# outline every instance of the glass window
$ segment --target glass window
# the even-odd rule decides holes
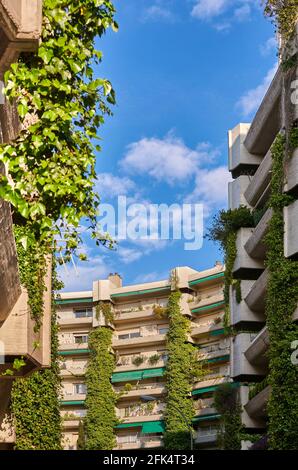
[[[86,384],[82,383],[78,384],[74,384],[74,385],[75,394],[83,394],[85,395],[87,391],[87,389]]]
[[[76,344],[88,343],[88,334],[84,334],[80,335],[75,335],[74,337],[75,341],[75,345]]]
[[[92,317],[93,315],[92,308],[87,308],[83,309],[79,309],[74,311],[75,318],[85,318]]]

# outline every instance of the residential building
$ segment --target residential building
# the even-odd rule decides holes
[[[47,290],[44,301],[44,320],[42,328],[38,334],[34,331],[34,325],[28,306],[26,290],[21,286],[15,244],[12,227],[12,216],[9,204],[0,199],[0,375],[0,449],[8,448],[13,445],[14,435],[7,412],[9,405],[12,381],[16,376],[26,375],[39,368],[50,366],[50,331],[51,289],[50,262],[46,280]],[[42,16],[42,0],[0,0],[0,143],[7,143],[13,141],[21,130],[17,112],[16,104],[11,104],[3,98],[3,75],[13,62],[16,62],[20,53],[26,51],[33,51],[37,49],[41,32]],[[27,365],[17,371],[12,368],[14,361],[19,358],[24,358]],[[4,174],[5,170],[0,164],[0,173]],[[11,375],[4,375],[8,369]]]
[[[230,302],[231,324],[237,334],[233,338],[231,345],[231,378],[241,383],[240,392],[242,410],[242,421],[248,432],[266,434],[268,417],[266,408],[271,389],[265,379],[268,374],[268,363],[269,337],[265,313],[266,297],[268,282],[268,270],[265,263],[268,250],[265,240],[272,214],[272,210],[268,205],[271,189],[272,165],[271,147],[277,135],[285,129],[290,121],[294,124],[298,119],[298,101],[294,99],[298,72],[297,59],[298,37],[298,25],[291,46],[287,47],[288,61],[296,57],[296,61],[285,79],[283,57],[271,84],[251,124],[241,123],[229,132],[229,169],[234,179],[229,185],[229,208],[234,209],[242,205],[262,215],[256,227],[240,228],[237,233],[237,254],[233,269],[233,278],[241,280],[241,301],[237,301],[235,288],[230,288]],[[288,259],[296,259],[298,255],[298,150],[296,147],[291,158],[285,161],[285,170],[284,193],[294,196],[294,201],[284,208],[284,256]],[[252,384],[262,382],[263,390],[261,385],[253,391]],[[298,321],[298,307],[293,316],[293,321]]]
[[[92,291],[61,293],[57,299],[61,364],[61,375],[63,383],[63,398],[61,404],[61,413],[63,417],[64,439],[64,449],[76,449],[79,421],[86,415],[85,400],[87,392],[84,377],[88,363],[88,335],[91,330],[103,324],[101,318],[96,319],[96,305],[102,301],[109,302],[114,312],[114,322],[108,326],[113,329],[113,349],[116,360],[116,367],[111,379],[115,391],[120,392],[126,390],[117,403],[117,415],[120,421],[115,430],[118,449],[158,448],[163,446],[163,439],[166,384],[165,373],[167,358],[166,338],[169,325],[167,315],[158,315],[158,308],[166,307],[171,290],[170,282],[166,280],[127,286],[122,286],[122,278],[117,274],[112,274],[107,279],[94,282]],[[175,269],[178,281],[178,287],[182,294],[182,311],[191,321],[191,334],[188,340],[200,348],[200,360],[204,360],[206,373],[202,381],[193,384],[192,397],[196,411],[193,427],[197,429],[196,442],[203,447],[216,447],[219,415],[214,408],[212,396],[219,384],[229,380],[230,339],[225,336],[223,324],[224,307],[223,294],[223,285],[224,275],[223,266],[218,263],[214,268],[199,272],[188,267],[180,267]],[[153,404],[143,403],[141,399],[145,394],[157,399]]]

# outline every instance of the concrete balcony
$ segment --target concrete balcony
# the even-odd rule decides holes
[[[293,154],[288,160],[286,168],[286,182],[284,188],[285,192],[289,192],[294,194],[297,195],[298,191],[298,148],[296,148],[293,153]]]
[[[145,386],[141,385],[137,388],[134,389],[127,392],[123,392],[123,394],[121,397],[122,400],[126,400],[138,398],[145,395],[148,395],[156,397],[160,397],[165,394],[166,390],[166,389],[165,385],[160,384],[156,383],[155,385]],[[115,391],[118,393],[122,393],[123,389],[122,387],[114,387]]]
[[[19,276],[16,249],[12,226],[12,220],[10,206],[9,204],[0,199],[0,280],[0,290],[1,294],[0,299],[0,323],[6,320],[12,308],[21,294],[21,288]],[[0,135],[1,133],[1,120],[0,122]],[[0,174],[1,172],[1,165],[0,167]]]
[[[267,327],[264,327],[256,337],[252,341],[244,353],[247,360],[252,364],[266,368],[268,364],[268,359],[267,354],[269,347],[269,335]]]
[[[66,316],[68,317],[64,317],[58,318],[58,323],[61,329],[63,328],[72,327],[70,328],[77,327],[91,327],[92,325],[92,317],[87,317],[77,318],[74,316]]]
[[[211,313],[211,312],[219,309],[219,308],[223,309],[224,307],[222,303],[224,299],[223,295],[223,291],[220,291],[216,293],[217,294],[206,296],[197,300],[197,299],[193,302],[189,303],[189,307],[192,312],[193,316],[195,314]]]
[[[219,429],[218,426],[208,426],[206,427],[198,428],[196,433],[195,442],[197,444],[204,445],[208,445],[215,444],[217,441]]]
[[[254,230],[253,228],[240,228],[237,233],[236,245],[237,253],[236,259],[233,268],[233,274],[235,278],[250,280],[257,279],[264,269],[264,263],[260,260],[253,258],[249,255],[244,247],[251,236]]]
[[[244,247],[249,256],[255,259],[264,260],[266,256],[267,248],[265,242],[265,238],[269,228],[269,224],[273,214],[272,209],[268,209],[263,216],[256,227],[253,231],[246,243]]]
[[[126,349],[130,347],[147,346],[155,345],[165,343],[166,339],[166,334],[154,334],[150,335],[146,335],[134,338],[121,340],[114,338],[112,344],[113,348],[118,350],[119,349]]]
[[[84,350],[88,349],[88,343],[60,343],[59,346],[59,350],[60,352],[69,351],[79,352],[80,350]]]
[[[85,375],[87,368],[87,362],[85,367],[69,367],[63,368],[63,366],[60,370],[60,373],[61,377],[66,378],[70,378],[75,376],[80,377]]]
[[[262,364],[254,364],[249,361],[245,354],[249,349],[256,334],[246,333],[241,333],[236,336],[232,339],[231,354],[231,377],[238,381],[247,381],[249,382],[254,381],[258,378],[264,377],[267,373],[267,368]],[[250,354],[251,350],[250,349],[249,354],[250,359],[252,357]]]
[[[151,364],[148,360],[150,356],[146,357],[148,356],[143,355],[144,359],[144,362],[137,367],[137,366],[133,364],[131,360],[130,360],[126,363],[121,364],[123,363],[120,362],[116,365],[115,372],[123,372],[140,369],[148,369],[164,367],[165,366],[167,361],[165,359],[161,359],[153,364]]]
[[[297,258],[298,254],[298,199],[295,202],[284,208],[284,222],[285,226],[284,235],[284,254],[286,258]]]
[[[130,450],[139,449],[154,448],[158,448],[163,447],[163,437],[161,436],[151,436],[153,437],[148,436],[144,436],[131,441],[132,442],[119,442],[117,445],[116,450]]]
[[[248,405],[250,401],[249,399],[249,386],[242,385],[239,389],[240,403],[242,408],[241,419],[243,424],[246,429],[254,430],[259,429],[261,430],[266,429],[266,421],[265,416],[261,413],[251,414],[247,411],[252,411],[257,408],[259,408],[259,405],[256,405],[257,401],[251,400],[254,401],[251,408]],[[256,398],[258,397],[253,397]]]
[[[251,179],[251,180],[244,193],[244,196],[248,204],[249,204],[253,207],[263,206],[264,202],[268,199],[269,194],[269,190],[271,178],[272,162],[272,158],[270,150],[260,164],[256,172]]]
[[[62,423],[63,430],[72,430],[76,431],[79,427],[80,419],[79,417],[76,419],[71,419],[63,420]]]
[[[0,49],[0,77],[8,69],[10,64],[16,60],[20,52],[25,51],[31,51],[37,49],[41,33],[42,19],[42,0],[0,0]]]
[[[271,390],[270,386],[268,386],[264,388],[264,389],[251,399],[248,402],[245,406],[246,411],[251,417],[265,419],[267,415],[267,409],[266,411],[268,401],[270,396],[270,392]]]
[[[221,376],[223,377],[216,377],[212,379],[212,378],[200,381],[201,382],[196,382],[193,387],[194,390],[198,390],[216,386],[221,384],[229,382],[229,377],[225,376]]]
[[[213,360],[220,358],[228,356],[230,353],[230,347],[226,347],[224,348],[219,348],[213,351],[206,351],[206,348],[200,348],[200,360],[206,360],[212,362],[217,362]]]
[[[116,311],[114,321],[115,325],[116,324],[126,323],[130,321],[139,321],[148,320],[156,318],[154,312],[152,308],[146,308],[142,309],[134,310],[127,312],[123,312],[120,310]]]
[[[221,321],[215,322],[214,319],[208,321],[197,323],[192,322],[192,324],[191,337],[195,338],[200,336],[204,336],[215,331],[219,330],[224,328],[222,314],[221,316],[216,318],[221,318]]]
[[[154,413],[154,412],[150,414],[147,412],[148,413],[147,415],[145,411],[144,414],[140,413],[136,413],[136,415],[134,416],[125,417],[118,414],[118,418],[122,420],[123,420],[123,424],[138,423],[138,422],[157,421],[163,419],[163,415],[161,412],[157,413],[158,412]]]
[[[265,156],[269,150],[275,138],[281,127],[281,116],[280,109],[282,85],[282,66],[280,66],[257,112],[245,139],[244,144],[248,152],[258,155]]]
[[[250,177],[246,175],[242,175],[237,178],[228,184],[228,207],[233,210],[239,207],[239,206],[243,206],[250,207],[249,203],[245,197],[245,192],[247,188],[250,183]]]
[[[78,404],[76,402],[80,402],[85,401],[86,397],[86,394],[65,393],[64,393],[62,399],[62,403],[60,404],[67,406],[71,406],[71,403],[69,402],[75,402],[73,403],[74,405]]]
[[[194,402],[196,417],[201,417],[209,415],[213,415],[217,413],[216,409],[214,407],[214,399],[212,398],[205,398],[203,399],[199,399]]]
[[[2,324],[0,330],[0,341],[4,346],[4,351],[5,363],[0,365],[0,373],[4,373],[8,369],[14,373],[7,378],[19,377],[39,368],[45,368],[50,366],[51,358],[50,354],[51,320],[51,264],[49,260],[45,281],[46,289],[44,296],[44,307],[42,321],[42,326],[38,332],[35,331],[35,321],[31,317],[30,309],[28,303],[28,296],[27,291],[23,288],[20,296],[8,317]],[[26,364],[18,370],[13,369],[14,360],[18,358],[23,358]]]
[[[233,178],[235,178],[242,174],[251,174],[255,172],[261,162],[261,157],[253,154],[253,152],[250,153],[245,146],[244,142],[248,132],[249,132],[250,124],[240,123],[233,129],[228,132],[229,150],[229,170],[232,174]]]
[[[269,273],[267,268],[261,275],[253,284],[251,288],[245,297],[245,302],[251,311],[257,312],[262,320],[263,322],[265,319],[265,315],[264,315],[266,303],[267,288],[268,280]]]
[[[231,325],[245,325],[250,324],[265,323],[265,318],[264,311],[259,310],[255,311],[251,309],[250,304],[248,304],[246,300],[252,290],[254,285],[254,281],[241,280],[241,295],[242,299],[240,303],[237,302],[236,297],[236,291],[231,285],[230,290],[230,311]],[[257,305],[259,306],[259,302]]]

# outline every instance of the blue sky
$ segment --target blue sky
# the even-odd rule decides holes
[[[240,122],[250,122],[273,76],[277,60],[273,26],[264,17],[258,0],[115,0],[119,33],[109,31],[105,37],[98,40],[98,48],[104,52],[103,62],[96,71],[97,75],[111,80],[116,91],[117,101],[112,118],[108,118],[101,130],[102,151],[98,156],[97,166],[98,180],[97,186],[103,203],[116,204],[115,195],[125,195],[131,202],[149,204],[193,202],[204,204],[204,227],[209,227],[212,215],[227,205],[227,186],[229,179],[227,168],[227,131]],[[117,251],[109,252],[105,249],[96,247],[86,238],[83,250],[87,252],[90,260],[61,270],[66,290],[91,290],[93,280],[104,278],[111,272],[118,272],[123,276],[125,284],[166,278],[171,267],[187,265],[200,270],[213,266],[223,256],[215,245],[205,239],[201,250],[185,251],[183,241],[120,241]]]

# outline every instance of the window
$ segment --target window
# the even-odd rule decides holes
[[[130,333],[118,335],[118,339],[121,340],[129,339],[134,338],[141,337],[141,333],[139,332],[134,332]]]
[[[85,395],[87,391],[87,389],[86,384],[82,383],[78,383],[80,384],[74,384],[74,390],[75,394],[81,395]]]
[[[88,318],[93,316],[93,313],[92,308],[86,308],[82,309],[74,310],[74,314],[75,318]]]
[[[161,329],[160,327],[158,331],[160,335],[167,334],[167,333],[169,329],[168,327],[162,327]]]
[[[76,345],[77,344],[88,343],[88,334],[81,334],[79,335],[74,335],[74,340]]]

